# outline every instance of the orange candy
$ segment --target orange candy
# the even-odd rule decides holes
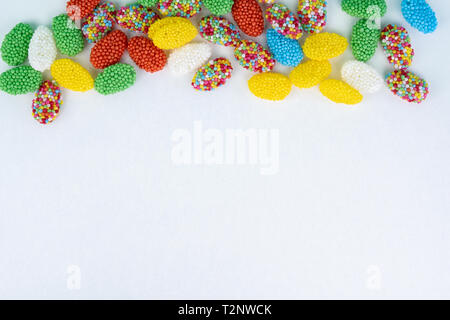
[[[264,31],[264,26],[265,24],[263,12],[260,6],[256,0],[235,0],[232,9],[232,14],[234,19],[238,26],[246,35],[254,37],[260,36]]]
[[[131,39],[128,44],[128,51],[131,58],[136,64],[140,68],[148,72],[152,73],[157,72],[163,69],[167,62],[167,57],[164,51],[156,47],[153,42],[149,39],[142,36],[138,36]]]
[[[66,11],[69,17],[73,20],[80,20],[85,18],[99,5],[100,1],[101,0],[71,0],[67,2]]]
[[[110,33],[104,38],[97,43],[92,49],[90,57],[90,60],[93,66],[97,69],[104,69],[119,62],[121,58],[127,47],[128,40],[126,34],[119,30],[115,30]]]

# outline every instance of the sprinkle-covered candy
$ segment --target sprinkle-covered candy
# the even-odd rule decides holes
[[[400,26],[394,25],[388,25],[382,30],[381,35],[381,43],[386,56],[389,62],[393,65],[395,69],[401,69],[408,68],[411,64],[415,53],[413,47],[412,49],[411,40],[408,33],[406,29]]]
[[[341,75],[343,80],[348,84],[357,90],[361,93],[368,93],[372,94],[380,90],[383,85],[384,81],[381,75],[373,68],[367,64],[359,61],[347,61],[343,66],[341,70]]]
[[[265,25],[263,12],[260,6],[256,0],[235,0],[232,8],[232,12],[233,18],[238,26],[244,34],[254,37],[260,36],[264,31],[264,25]]]
[[[118,63],[123,55],[127,47],[128,40],[126,35],[123,31],[119,30],[115,30],[107,35],[107,36],[98,42],[92,49],[90,57],[90,61],[93,66],[97,69],[103,69],[114,64]]]
[[[60,109],[63,103],[61,96],[61,90],[55,81],[44,81],[41,85],[39,89],[35,93],[35,97],[32,103],[32,113],[35,120],[44,125],[52,123],[56,119],[60,112]]]
[[[230,61],[225,58],[219,58],[209,61],[207,64],[200,68],[194,77],[192,83],[193,88],[200,91],[211,91],[225,84],[227,80],[231,77],[233,69],[231,65]]]
[[[364,62],[368,61],[372,58],[376,51],[380,37],[381,32],[379,28],[373,25],[366,19],[362,19],[357,22],[353,28],[351,40],[351,45],[353,54],[356,60]]]
[[[275,64],[275,60],[270,52],[257,42],[249,40],[242,40],[235,50],[234,54],[240,65],[246,69],[255,72],[267,72],[272,70]]]
[[[359,18],[364,18],[368,19],[379,18],[383,17],[387,11],[387,5],[385,0],[342,0],[341,4],[343,11],[352,16]]]
[[[66,11],[68,15],[71,19],[75,21],[79,21],[85,18],[97,7],[101,0],[71,0],[67,2]]]
[[[85,45],[83,35],[81,30],[77,28],[75,22],[74,24],[65,13],[54,18],[52,25],[53,33],[57,48],[64,55],[71,56],[75,56],[79,54],[83,50]]]
[[[188,18],[192,17],[197,14],[201,11],[202,4],[202,0],[159,0],[159,4],[158,6],[159,10],[164,16],[179,17],[184,17]]]
[[[153,7],[157,4],[159,0],[137,0],[137,3],[145,7],[149,8]]]
[[[405,70],[397,70],[387,75],[386,80],[387,84],[392,93],[404,100],[411,103],[420,103],[424,101],[427,97],[429,93],[429,88],[427,82],[419,77],[413,73]]]
[[[211,46],[205,43],[191,43],[179,48],[174,50],[170,55],[168,61],[168,68],[173,74],[180,75],[186,74],[194,71],[201,67],[205,63],[209,60],[212,54]]]
[[[234,4],[234,0],[203,0],[203,3],[205,6],[213,15],[220,16],[230,13],[233,5]]]
[[[29,66],[20,66],[9,70],[5,72],[0,75],[0,90],[12,95],[17,95],[29,93],[36,91],[39,87],[42,81],[42,73],[35,70]]]
[[[403,0],[401,4],[402,13],[406,21],[412,26],[421,32],[426,34],[434,32],[436,30],[438,23],[435,13],[428,3],[424,0]]]
[[[121,8],[117,11],[116,16],[117,23],[123,28],[133,31],[137,32],[141,32],[147,34],[150,27],[153,23],[160,19],[156,12],[150,8],[147,8],[141,5],[136,4],[132,4]]]
[[[97,77],[95,81],[95,90],[103,95],[109,95],[118,93],[123,91],[133,86],[136,80],[136,71],[132,66],[127,64],[120,63],[108,67],[101,73]]]
[[[169,50],[178,48],[183,46],[193,40],[197,36],[198,32],[196,28],[187,18],[177,17],[166,17],[154,23],[149,30],[148,34],[158,48],[165,50]]]
[[[2,43],[1,50],[2,59],[6,63],[11,66],[18,66],[24,63],[28,56],[29,46],[31,40],[34,32],[31,26],[23,23],[19,23],[6,35]]]
[[[268,21],[271,25],[274,30],[278,32],[282,35],[286,37],[291,39],[298,40],[302,35],[303,31],[299,20],[284,4],[274,3],[267,8],[265,16]]]
[[[42,72],[49,69],[54,61],[56,57],[57,53],[56,45],[54,39],[52,31],[48,27],[44,26],[39,26],[35,32],[31,40],[29,48],[29,61],[31,66],[36,70]]]
[[[353,105],[362,102],[363,96],[354,88],[345,82],[340,80],[331,79],[327,79],[320,83],[319,89],[322,94],[326,97],[332,101],[336,103],[340,103],[349,105]]]
[[[266,34],[267,36],[267,43],[270,51],[278,62],[284,65],[294,67],[298,65],[302,60],[304,56],[303,52],[299,43],[297,40],[287,38],[274,30],[275,29],[269,29]]]
[[[115,18],[116,10],[115,5],[111,2],[107,1],[99,5],[85,20],[82,25],[82,31],[84,36],[89,43],[95,43],[105,37],[107,33],[111,31],[115,23]]]
[[[268,72],[255,75],[248,81],[248,86],[250,91],[257,97],[265,100],[276,101],[280,101],[285,99],[290,93],[292,88],[292,84],[289,78],[279,73]]]
[[[62,87],[73,91],[82,92],[88,91],[94,88],[94,81],[92,77],[87,70],[77,63],[69,59],[60,59],[55,61],[51,67],[51,74],[57,83]]]
[[[137,65],[139,68],[151,73],[157,72],[163,69],[167,62],[167,57],[164,51],[156,47],[151,40],[142,36],[131,38],[128,44],[128,51],[131,58]]]
[[[324,80],[331,74],[332,70],[332,66],[328,60],[320,61],[310,60],[300,64],[295,68],[292,71],[289,76],[290,79],[295,86],[299,88],[311,88],[317,85]]]
[[[222,45],[227,46],[234,46],[241,40],[241,36],[236,26],[223,17],[211,16],[207,16],[202,18],[199,25],[199,33],[204,39],[213,43]]]
[[[328,60],[332,58],[337,57],[344,53],[348,46],[348,42],[346,38],[337,34],[324,32],[324,33],[315,34],[307,38],[304,44],[303,49],[306,56],[311,59],[320,61],[324,60]]]
[[[321,32],[326,25],[327,13],[327,0],[299,0],[298,9],[298,15],[304,32],[311,34]]]

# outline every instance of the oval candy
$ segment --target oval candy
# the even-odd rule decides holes
[[[207,16],[202,18],[199,25],[199,33],[204,39],[213,43],[222,45],[227,46],[234,46],[241,40],[241,36],[237,28],[233,23],[229,22],[226,18],[214,16]]]
[[[137,32],[141,32],[147,34],[150,28],[154,23],[160,19],[160,18],[156,12],[150,8],[147,8],[141,5],[136,4],[132,4],[127,6],[122,7],[117,11],[116,16],[117,23],[123,28],[129,30]]]
[[[31,26],[23,23],[19,23],[6,35],[2,43],[1,48],[1,52],[2,58],[4,62],[11,66],[18,66],[24,63],[28,57],[29,49],[29,45],[32,38],[34,32]]]
[[[427,82],[423,79],[413,73],[406,70],[396,70],[388,75],[386,78],[387,85],[393,94],[410,103],[420,103],[424,101],[427,97],[429,93],[429,87]]]
[[[286,37],[291,39],[298,40],[302,35],[303,31],[299,19],[284,5],[279,3],[275,3],[268,6],[265,16],[268,21],[271,25],[274,30],[278,32],[282,35]]]
[[[221,57],[210,61],[207,64],[200,68],[194,77],[192,83],[193,88],[200,91],[211,91],[224,85],[229,78],[231,78],[232,73],[233,69],[229,60]]]
[[[387,11],[387,5],[385,0],[342,0],[341,4],[343,11],[350,15],[358,18],[375,19],[383,17]]]
[[[56,58],[57,52],[56,46],[53,35],[52,31],[48,27],[44,26],[39,26],[35,32],[31,40],[29,48],[29,61],[31,66],[36,70],[42,72],[49,69]]]
[[[17,95],[29,93],[34,92],[38,89],[42,81],[42,73],[33,69],[32,67],[28,66],[19,66],[4,72],[0,76],[0,90],[12,95]]]
[[[368,93],[372,94],[380,90],[383,85],[384,81],[382,77],[374,68],[370,66],[365,63],[358,61],[347,61],[343,66],[341,70],[341,75],[343,80],[352,87],[359,91],[361,93]]]
[[[103,95],[109,95],[118,93],[123,91],[131,87],[135,83],[136,79],[136,71],[132,66],[127,64],[120,63],[108,67],[101,73],[97,77],[95,81],[95,90]]]
[[[402,13],[406,21],[412,26],[421,32],[426,34],[434,32],[437,29],[438,23],[435,13],[429,4],[424,0],[402,0],[401,7]]]
[[[87,17],[99,4],[101,0],[70,0],[67,2],[66,9],[67,14],[72,20],[76,21],[79,21]]]
[[[35,97],[32,102],[32,113],[35,120],[44,125],[52,123],[56,119],[60,112],[60,109],[63,103],[61,96],[61,90],[55,81],[44,81],[41,85],[39,89],[35,93]]]
[[[61,54],[69,56],[75,56],[79,54],[84,48],[85,44],[83,35],[81,30],[77,28],[75,22],[74,24],[65,13],[54,18],[52,24],[53,33],[56,45]]]
[[[158,10],[165,16],[175,17],[184,17],[188,18],[192,17],[200,12],[202,7],[202,0],[159,0]]]
[[[248,81],[248,85],[249,89],[256,97],[267,100],[274,101],[280,101],[285,99],[290,93],[292,88],[292,84],[288,77],[278,73],[268,72],[255,75]]]
[[[327,21],[327,0],[299,0],[298,7],[298,14],[301,25],[304,32],[311,34],[321,32],[326,25]]]
[[[273,55],[276,61],[277,61],[283,65],[294,67],[298,65],[303,59],[304,55],[300,45],[297,40],[290,39],[284,36],[277,32],[273,29],[269,29],[266,34],[267,38],[267,43],[270,51]]]
[[[87,70],[77,63],[69,59],[59,59],[54,62],[51,67],[51,74],[57,83],[62,87],[73,91],[82,92],[88,91],[94,88],[94,80]]]
[[[233,5],[234,4],[234,0],[203,0],[204,5],[213,15],[217,16],[221,16],[230,13]]]
[[[322,33],[315,34],[307,38],[304,44],[303,49],[305,55],[310,59],[319,61],[328,60],[339,56],[344,53],[348,46],[348,42],[346,38],[335,33],[329,33],[326,32]]]
[[[137,3],[145,7],[149,8],[153,7],[157,4],[159,0],[137,0]]]
[[[187,18],[177,17],[169,17],[159,20],[153,24],[149,30],[149,36],[157,47],[164,50],[168,50],[175,49],[181,47],[190,42],[197,36],[198,32],[194,25]]]
[[[201,43],[191,43],[184,46],[173,51],[170,55],[168,61],[168,66],[172,73],[178,75],[182,75],[196,70],[199,68],[209,60],[212,54],[212,50],[209,44]]]
[[[235,0],[232,9],[232,15],[234,20],[243,33],[249,36],[256,37],[261,35],[264,31],[264,24],[265,24],[263,12],[260,6],[256,0]]]
[[[290,79],[295,86],[299,88],[311,88],[317,85],[324,80],[331,74],[332,70],[332,66],[328,60],[320,61],[310,60],[300,64],[295,68],[291,72],[289,76]]]
[[[139,37],[135,37],[130,40],[128,44],[128,51],[131,58],[136,64],[139,68],[151,73],[157,72],[164,69],[167,62],[167,57],[164,51],[156,47],[151,40],[145,37],[141,36]]]
[[[415,52],[411,44],[411,40],[407,31],[405,28],[394,25],[388,25],[382,30],[381,35],[381,43],[385,54],[389,62],[389,63],[393,65],[395,69],[402,69],[407,68],[411,65]]]
[[[239,45],[235,49],[234,54],[240,65],[246,69],[255,72],[267,72],[273,69],[275,64],[275,60],[270,52],[257,42],[249,40],[242,40]]]
[[[327,79],[320,83],[319,89],[322,94],[326,97],[332,101],[336,103],[340,103],[350,105],[358,104],[362,101],[363,97],[357,90],[345,82],[340,80],[331,79]]]
[[[93,66],[97,69],[103,69],[110,66],[118,63],[121,59],[124,53],[127,48],[128,39],[126,35],[123,31],[119,30],[115,30],[107,35],[106,37],[101,40],[92,48],[90,56],[90,61]]]
[[[351,40],[351,46],[353,54],[356,60],[360,61],[365,62],[369,61],[374,55],[376,51],[380,37],[381,32],[379,28],[375,26],[370,25],[370,22],[366,19],[362,19],[357,22],[353,28]]]
[[[103,38],[111,31],[114,26],[115,22],[116,8],[114,4],[108,1],[99,5],[85,20],[82,25],[82,31],[84,36],[89,43],[95,43]]]

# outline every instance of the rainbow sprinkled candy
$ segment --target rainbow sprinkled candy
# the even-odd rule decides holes
[[[387,75],[386,80],[387,84],[392,93],[404,100],[410,103],[420,103],[424,101],[427,97],[429,93],[429,88],[427,82],[419,77],[413,73],[405,70],[397,70]]]
[[[212,16],[208,16],[201,19],[199,26],[199,33],[204,39],[213,43],[222,45],[227,46],[235,46],[240,41],[241,37],[240,33],[235,25],[230,22],[226,19],[222,17]]]
[[[140,32],[147,34],[150,27],[153,23],[160,19],[156,12],[149,8],[144,7],[140,5],[133,4],[120,8],[116,15],[116,19],[118,24],[123,28],[133,31]]]
[[[304,31],[311,34],[321,32],[326,25],[327,13],[327,0],[299,0],[298,9],[298,15]]]
[[[227,80],[231,77],[233,69],[231,65],[230,61],[225,58],[218,58],[209,62],[201,68],[199,70],[194,77],[192,84],[193,88],[200,91],[211,91],[225,84]]]
[[[32,103],[32,112],[33,116],[39,123],[44,125],[52,123],[56,119],[60,112],[60,108],[63,103],[61,96],[61,90],[55,81],[44,81],[40,87],[35,94],[35,98]]]
[[[267,72],[273,69],[275,64],[275,60],[270,52],[257,42],[249,40],[242,40],[235,50],[234,54],[240,65],[246,69],[255,72]]]
[[[388,25],[382,30],[381,35],[381,43],[388,60],[394,67],[396,69],[401,69],[408,68],[411,64],[415,53],[413,47],[412,49],[411,40],[407,31],[405,28],[395,25]]]
[[[158,10],[165,16],[171,16],[184,17],[188,18],[192,17],[200,12],[202,7],[202,0],[159,0]]]
[[[114,4],[110,2],[106,2],[99,5],[86,19],[82,25],[82,31],[84,36],[89,43],[95,43],[102,39],[110,31],[111,31],[115,23],[116,8]]]
[[[296,40],[301,38],[303,32],[299,20],[284,4],[274,3],[267,8],[265,16],[268,21],[271,25],[274,30],[287,37]]]

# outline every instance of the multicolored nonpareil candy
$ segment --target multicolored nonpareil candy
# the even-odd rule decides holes
[[[424,0],[403,0],[401,4],[402,13],[406,21],[412,26],[421,32],[426,34],[434,32],[437,28],[438,22],[435,13],[429,4]]]
[[[363,96],[354,88],[345,82],[340,80],[331,79],[327,79],[320,83],[319,89],[322,94],[330,100],[336,103],[342,104],[353,105],[360,103],[363,99]]]
[[[248,86],[250,91],[257,97],[265,100],[276,101],[280,101],[285,99],[290,93],[292,88],[292,84],[288,77],[287,77],[282,74],[270,72],[254,75],[248,82]]]
[[[233,69],[231,65],[230,61],[225,58],[218,58],[209,62],[201,68],[198,71],[194,77],[192,84],[193,88],[200,91],[211,91],[219,87],[224,85],[231,77]]]
[[[81,30],[70,19],[65,13],[54,18],[52,25],[53,33],[57,48],[64,55],[70,56],[72,57],[77,55],[82,52],[85,46],[84,38]]]
[[[141,5],[133,4],[121,8],[117,11],[116,16],[117,23],[123,28],[133,31],[140,32],[147,34],[151,25],[160,19],[156,12],[150,8],[147,8]]]
[[[282,35],[286,37],[292,39],[297,40],[302,37],[303,31],[299,20],[284,4],[274,3],[267,8],[265,16],[268,21],[271,25],[274,30],[278,32]]]
[[[151,73],[154,73],[163,70],[167,62],[167,57],[164,51],[156,47],[151,40],[146,37],[142,36],[138,36],[131,39],[128,44],[128,50],[130,57],[136,64],[139,68]]]
[[[270,52],[257,42],[249,40],[242,40],[239,45],[235,48],[235,52],[234,54],[240,65],[246,69],[255,72],[267,72],[272,70],[275,64],[275,60]]]
[[[368,93],[372,94],[380,90],[383,85],[384,81],[381,75],[373,68],[367,64],[359,61],[347,61],[343,66],[341,70],[341,75],[343,80],[348,84],[357,90],[361,93]]]
[[[232,9],[232,16],[236,23],[243,33],[249,36],[253,37],[257,37],[261,35],[264,31],[264,26],[265,24],[263,12],[260,6],[256,0],[235,0]]]
[[[332,70],[331,64],[328,60],[320,61],[310,60],[300,64],[295,68],[292,71],[289,76],[290,79],[295,86],[302,89],[307,88],[311,88],[317,85],[324,80],[331,74]]]
[[[82,31],[84,36],[89,43],[96,43],[107,35],[112,29],[115,23],[116,7],[112,2],[104,2],[97,7],[85,20],[82,25]]]
[[[376,51],[380,37],[381,31],[378,26],[371,25],[368,19],[360,19],[353,28],[351,42],[352,51],[354,56],[356,60],[360,61],[365,62],[369,61],[374,55]]]
[[[158,48],[165,50],[170,50],[182,47],[183,46],[193,40],[197,36],[198,32],[196,28],[189,19],[180,17],[167,17],[155,22],[151,27],[148,34]]]
[[[201,19],[199,26],[199,32],[202,37],[206,40],[216,44],[227,46],[235,46],[240,42],[241,36],[236,26],[223,17],[212,16],[208,16]]]
[[[19,95],[29,93],[36,91],[39,87],[42,81],[42,73],[35,70],[29,66],[19,66],[4,72],[0,76],[0,90],[12,95]]]
[[[276,61],[284,65],[294,67],[298,65],[303,59],[304,55],[298,40],[290,39],[284,36],[277,32],[273,29],[269,29],[266,34],[267,36],[267,43],[270,51],[273,55]]]
[[[327,13],[327,0],[299,0],[298,9],[298,15],[304,32],[311,34],[321,32],[326,25]]]
[[[29,48],[29,61],[31,66],[36,70],[42,72],[49,69],[56,58],[57,54],[57,50],[52,31],[48,27],[44,26],[39,26],[36,30],[31,40]]]
[[[110,66],[118,63],[123,55],[126,49],[127,49],[128,41],[127,35],[121,30],[115,30],[107,35],[106,37],[101,40],[92,48],[90,56],[90,61],[94,68],[99,69],[103,69]]]
[[[303,47],[304,54],[310,59],[319,61],[328,60],[339,56],[344,53],[348,46],[348,42],[346,38],[335,33],[329,33],[325,32],[310,36],[306,40]]]
[[[7,34],[2,42],[1,51],[2,58],[4,62],[11,66],[18,66],[24,63],[28,57],[29,47],[30,42],[32,38],[34,32],[31,26],[23,23],[19,23]]]
[[[192,17],[200,12],[202,7],[202,0],[159,0],[158,10],[165,16],[178,17],[184,17],[188,18]]]
[[[69,59],[59,59],[54,62],[51,67],[51,74],[57,83],[62,87],[73,91],[82,92],[88,91],[94,88],[94,80],[87,70],[77,63]]]
[[[61,95],[61,90],[55,81],[44,81],[40,87],[35,93],[35,97],[32,103],[32,113],[35,120],[44,125],[52,123],[56,119],[60,112],[60,109],[63,103]]]
[[[388,25],[382,30],[381,35],[381,43],[386,56],[389,62],[393,65],[395,69],[403,69],[407,68],[411,65],[415,52],[411,44],[411,40],[409,34],[406,29],[400,26],[394,25]]]
[[[168,65],[169,69],[173,74],[180,75],[186,74],[194,71],[201,67],[205,63],[209,60],[212,54],[212,49],[210,45],[205,43],[190,43],[182,47],[174,50],[173,50],[169,57],[168,61]]]
[[[386,78],[387,85],[393,94],[408,102],[413,103],[420,103],[424,101],[427,97],[429,93],[429,88],[427,82],[418,76],[411,72],[404,70],[396,70],[388,75]]]
[[[131,65],[120,63],[107,67],[102,73],[100,73],[97,77],[95,81],[95,90],[103,95],[109,95],[118,93],[124,91],[134,85],[136,78],[136,71]]]

